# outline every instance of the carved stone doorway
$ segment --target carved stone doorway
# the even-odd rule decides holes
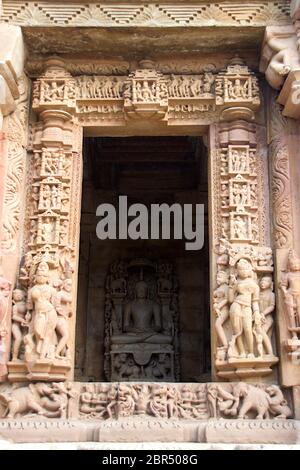
[[[76,338],[75,379],[81,381],[103,381],[117,378],[105,370],[105,344],[107,340],[105,328],[105,314],[108,298],[107,281],[113,264],[120,261],[133,264],[136,259],[147,259],[153,266],[160,262],[170,261],[177,279],[178,320],[177,343],[175,349],[177,365],[176,373],[167,377],[156,368],[153,375],[148,376],[136,369],[137,376],[131,378],[125,373],[123,380],[137,380],[153,381],[155,377],[159,380],[202,382],[211,380],[210,369],[210,340],[208,234],[207,212],[208,192],[207,150],[201,137],[175,136],[139,137],[100,137],[84,139],[83,154],[84,167],[82,204],[76,330]],[[100,218],[96,216],[96,207],[102,203],[112,203],[117,209],[119,195],[126,195],[128,199],[128,206],[133,203],[141,203],[150,208],[151,203],[161,204],[166,203],[170,206],[175,203],[203,204],[205,208],[205,245],[200,251],[185,251],[185,240],[173,240],[171,226],[171,240],[99,240],[96,235],[96,225]],[[162,306],[163,301],[161,296],[158,301]],[[149,371],[149,362],[145,368]]]

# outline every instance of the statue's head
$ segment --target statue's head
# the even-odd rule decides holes
[[[217,285],[220,286],[224,284],[227,284],[228,282],[229,277],[227,272],[223,271],[219,270],[221,271],[218,271],[216,281],[217,279]]]
[[[65,281],[64,279],[63,285],[63,289],[67,292],[71,292],[72,290],[72,280],[68,278]]]
[[[25,292],[20,289],[14,289],[12,295],[14,301],[16,302],[20,302],[24,300],[25,298]]]
[[[240,278],[245,279],[249,277],[252,277],[252,267],[249,261],[243,258],[239,260],[237,264],[237,268],[238,274]]]
[[[41,262],[40,262],[37,268],[36,273],[35,279],[38,284],[44,284],[49,281],[49,275],[50,277],[49,271],[49,267],[47,262],[43,261]]]
[[[263,276],[260,281],[260,288],[263,290],[268,289],[272,287],[272,280],[271,276]]]
[[[148,286],[146,282],[142,281],[138,281],[135,286],[135,290],[136,296],[138,299],[143,299],[147,297],[148,291]]]
[[[293,250],[290,250],[288,260],[288,269],[291,271],[300,271],[300,260],[296,254]]]

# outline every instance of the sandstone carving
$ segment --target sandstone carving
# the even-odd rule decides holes
[[[137,259],[136,260],[116,262],[111,267],[107,281],[106,344],[107,355],[106,368],[108,378],[115,380],[135,380],[142,379],[163,381],[167,379],[174,380],[178,367],[174,362],[174,351],[176,347],[177,325],[176,297],[177,287],[172,265],[161,261],[155,263],[150,260]]]
[[[197,384],[186,384],[108,383],[38,383],[26,386],[14,387],[0,391],[0,402],[2,418],[31,417],[37,414],[46,418],[71,417],[86,420],[126,419],[129,424],[131,418],[139,416],[148,416],[155,420],[165,419],[180,420],[206,420],[210,418],[241,419],[251,418],[262,419],[285,419],[292,416],[290,407],[280,388],[276,385],[255,385],[242,382],[227,384],[219,383]]]
[[[283,297],[285,314],[290,338],[286,340],[286,347],[292,357],[298,357],[300,354],[300,341],[299,337],[300,329],[300,260],[294,251],[290,250],[288,258],[287,269],[282,275],[280,286]]]
[[[271,249],[259,247],[239,247],[222,241],[218,251],[223,254],[218,259],[217,286],[214,292],[214,300],[213,309],[216,317],[215,325],[218,341],[216,357],[216,365],[219,377],[238,377],[244,367],[248,370],[243,372],[250,375],[259,375],[259,368],[264,369],[277,362],[278,358],[274,354],[274,347],[272,338],[274,321],[273,316],[275,305],[275,298],[271,273],[273,272]]]
[[[276,89],[280,88],[284,81],[286,76],[291,70],[299,68],[299,58],[297,48],[297,44],[295,32],[292,26],[273,27],[269,26],[266,29],[263,47],[262,50],[262,55],[260,67],[261,71],[265,73],[266,78],[271,86]]]
[[[9,316],[10,311],[9,304],[9,297],[11,290],[11,282],[6,279],[1,272],[0,279],[0,380],[2,381],[6,379],[7,375],[7,368],[6,361],[7,363],[6,354],[9,346],[9,330],[10,320]]]
[[[88,2],[78,7],[75,2],[67,6],[53,3],[37,5],[32,1],[25,5],[19,0],[3,0],[3,21],[27,26],[36,21],[39,25],[50,26],[95,26],[104,27],[131,26],[143,27],[156,25],[161,26],[211,26],[212,22],[218,25],[223,25],[225,20],[226,24],[241,26],[250,23],[261,27],[273,22],[275,17],[279,24],[286,24],[289,20],[289,9],[284,1],[259,2],[255,3],[255,15],[252,4],[246,4],[241,11],[234,3],[227,2],[227,4],[217,3],[186,5],[158,4],[151,5],[147,4],[119,5],[117,9],[113,2],[106,4]],[[88,64],[92,68],[92,64]]]
[[[68,398],[73,396],[67,384],[55,383],[52,384],[40,383],[30,384],[26,387],[22,387],[9,390],[0,393],[0,403],[4,408],[4,412],[1,418],[12,418],[21,417],[25,415],[28,416],[35,414],[49,418],[53,418],[66,417],[67,414]]]

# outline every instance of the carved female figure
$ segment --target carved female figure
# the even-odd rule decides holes
[[[238,356],[241,358],[254,358],[252,321],[260,321],[259,304],[259,287],[257,283],[253,278],[253,271],[250,262],[245,259],[240,259],[237,264],[237,278],[233,275],[230,276],[229,294],[229,300],[231,304],[230,309],[230,318],[233,334],[230,346],[231,352],[230,354],[233,355],[232,350],[235,345],[238,352]]]
[[[228,342],[223,327],[223,325],[229,317],[228,294],[228,274],[224,271],[219,271],[217,274],[217,287],[214,292],[213,297],[213,308],[216,315],[216,319],[215,326],[217,335],[219,342],[222,347],[227,348],[228,346]]]
[[[286,312],[288,322],[289,326],[289,330],[292,334],[293,339],[298,339],[297,333],[300,326],[300,260],[291,249],[289,254],[288,261],[288,267],[287,265],[288,272],[283,275],[280,286],[283,293]]]
[[[42,261],[37,268],[35,279],[35,285],[29,290],[28,295],[27,308],[32,314],[32,320],[31,325],[32,333],[36,341],[36,351],[41,359],[48,358],[52,358],[54,354],[55,344],[55,330],[57,323],[57,313],[55,307],[55,299],[57,292],[53,287],[49,285],[49,267],[46,262]]]
[[[10,292],[11,287],[11,283],[7,279],[0,275],[0,378],[6,375],[7,371],[5,355],[6,349],[5,339],[8,333],[7,326],[8,304],[8,299]]]
[[[59,358],[63,355],[63,356],[67,356],[67,344],[69,337],[69,318],[72,314],[71,306],[72,298],[72,283],[71,279],[66,279],[63,283],[60,291],[56,295],[56,309],[58,316],[56,326],[56,332],[60,337],[59,341],[56,347],[56,357]]]

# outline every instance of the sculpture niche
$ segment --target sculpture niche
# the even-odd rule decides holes
[[[179,378],[178,359],[177,320],[178,316],[177,301],[177,284],[171,263],[155,262],[145,259],[138,259],[127,262],[123,261],[112,263],[106,284],[105,347],[105,373],[109,381],[151,380],[160,381],[173,381]]]
[[[216,286],[213,297],[213,308],[215,315],[215,328],[218,342],[216,354],[216,365],[218,376],[227,379],[242,377],[251,377],[269,375],[272,371],[271,366],[277,363],[279,359],[275,356],[272,337],[274,320],[273,316],[275,308],[275,296],[273,290],[272,274],[273,270],[270,248],[266,247],[241,247],[228,244],[227,246],[223,243],[219,248],[218,269],[216,279]]]

